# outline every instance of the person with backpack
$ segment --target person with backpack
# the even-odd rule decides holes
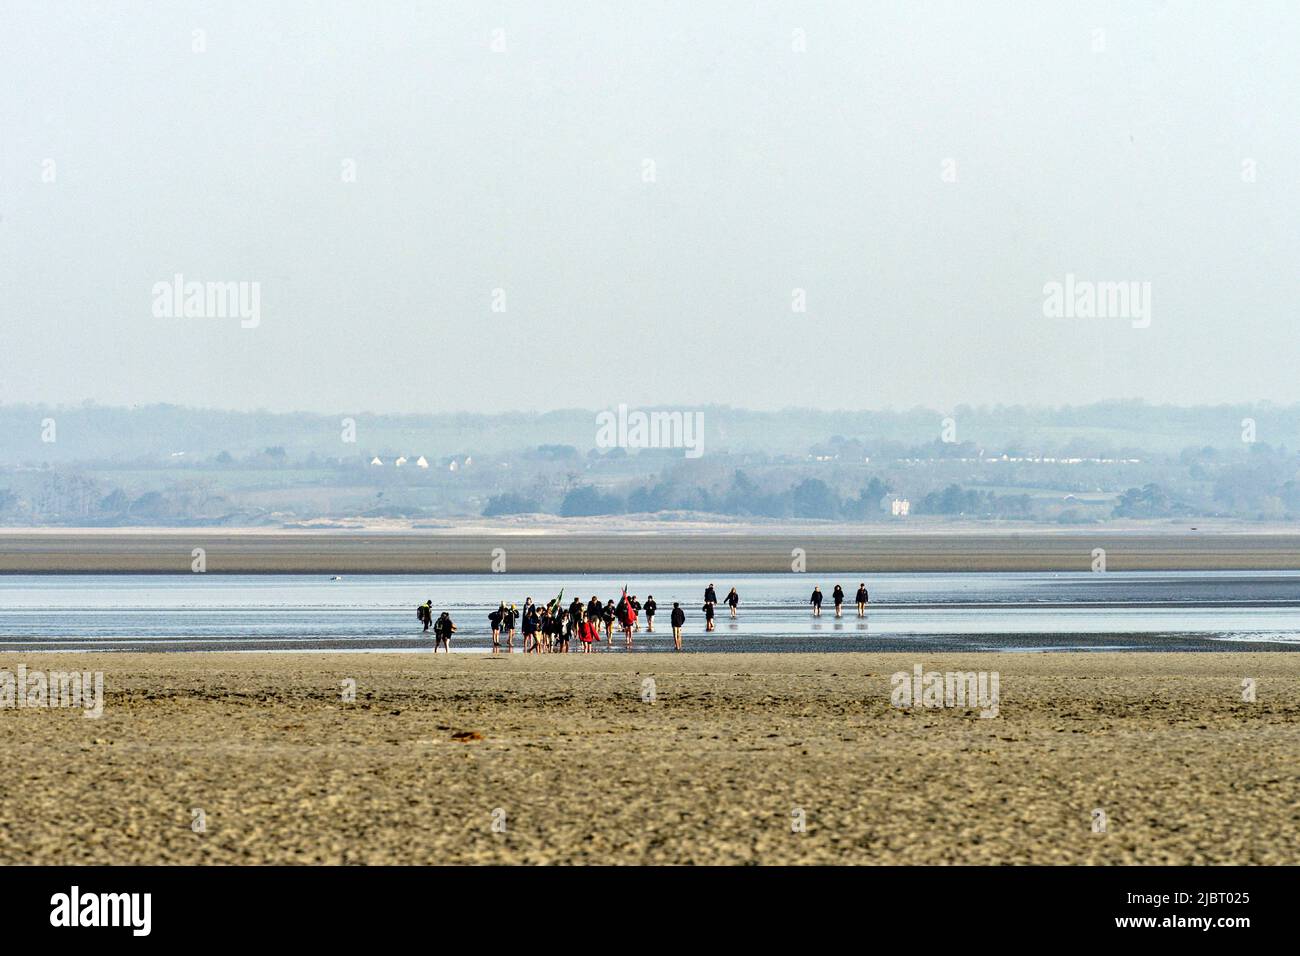
[[[577,632],[579,622],[584,611],[584,604],[575,596],[568,608],[568,631],[570,639],[578,637]]]
[[[457,629],[448,612],[443,611],[434,626],[435,643],[434,650],[435,655],[440,644],[449,654],[451,636]]]
[[[686,616],[684,611],[678,602],[674,602],[672,611],[670,617],[675,648],[678,652],[682,650],[682,629],[685,623]]]
[[[558,604],[554,604],[551,608],[547,618],[547,653],[554,653],[567,652],[567,644],[564,625],[562,618],[563,610]]]
[[[863,581],[859,587],[855,596],[856,600],[858,614],[859,618],[865,616],[866,608],[869,598],[868,591]]]
[[[616,607],[613,599],[609,599],[603,608],[601,614],[605,630],[607,647],[612,647],[613,629],[617,614]]]
[[[636,615],[625,589],[615,609],[616,618],[625,635],[625,646],[631,647],[634,628],[636,620]]]
[[[488,618],[491,629],[491,636],[493,651],[497,651],[499,647],[499,639],[503,621],[505,614],[505,607],[503,601],[496,610],[489,613]]]
[[[513,652],[513,640],[515,633],[517,620],[519,616],[519,611],[513,603],[505,609],[502,625],[502,629],[506,636],[506,640],[505,645],[508,651]]]
[[[554,610],[553,601],[548,603],[545,607],[539,610],[539,620],[538,639],[541,643],[540,653],[550,653],[553,645],[553,616]]]
[[[427,633],[433,624],[432,607],[431,599],[429,599],[423,604],[417,607],[417,618],[423,625],[423,633]]]
[[[527,597],[525,603],[522,614],[523,653],[535,652],[539,650],[537,639],[538,626],[539,622],[536,605],[532,601],[531,597]]]

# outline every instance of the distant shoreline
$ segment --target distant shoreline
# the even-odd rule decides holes
[[[808,572],[1093,571],[1098,549],[1105,552],[1105,571],[1244,570],[1300,570],[1300,533],[1287,531],[1199,532],[1115,530],[909,532],[865,530],[857,534],[806,529],[755,529],[748,533],[665,529],[650,533],[463,530],[395,531],[285,531],[210,529],[0,529],[0,573],[193,573],[194,549],[202,549],[207,574],[369,574],[556,573],[790,573],[801,549]]]

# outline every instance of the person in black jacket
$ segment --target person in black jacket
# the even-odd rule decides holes
[[[718,602],[716,592],[712,583],[710,583],[705,590],[704,599],[705,603],[716,605]]]
[[[443,645],[447,653],[449,653],[451,636],[457,629],[450,617],[449,612],[443,611],[434,626],[435,642],[434,651],[435,655],[439,644]]]
[[[730,609],[730,616],[732,620],[736,619],[739,600],[738,593],[734,587],[730,589],[725,601]]]
[[[558,653],[562,650],[561,646],[563,634],[563,625],[561,620],[562,608],[556,603],[552,602],[544,619],[544,633],[545,644],[544,653]]]
[[[644,609],[646,620],[647,633],[652,633],[654,616],[657,609],[657,604],[654,600],[652,595],[649,595],[644,605]]]
[[[835,611],[835,617],[840,618],[842,611],[842,606],[845,595],[843,589],[837,584],[834,588],[832,595]]]
[[[537,635],[540,623],[536,605],[532,601],[531,597],[527,597],[522,615],[523,653],[536,652],[540,650]]]
[[[428,599],[424,604],[419,606],[419,619],[423,625],[423,633],[427,633],[433,624],[432,605],[431,599]]]
[[[672,628],[675,650],[679,651],[682,650],[682,631],[685,621],[685,613],[678,602],[674,602],[673,608],[670,619]]]
[[[868,591],[863,581],[860,585],[855,596],[856,600],[858,614],[859,618],[865,616],[866,608],[869,598]]]
[[[513,651],[513,639],[515,635],[516,626],[519,616],[519,610],[513,603],[505,609],[502,621],[502,629],[506,638],[505,645],[508,651]]]
[[[821,612],[821,606],[823,597],[819,587],[815,585],[810,599],[813,611],[812,612],[814,617],[819,617]]]
[[[617,614],[616,607],[613,599],[608,599],[601,612],[601,620],[604,624],[607,646],[612,646],[613,633],[613,629]]]
[[[489,613],[488,618],[490,623],[491,631],[492,646],[494,650],[498,649],[500,633],[505,612],[505,608],[502,602],[497,609]]]

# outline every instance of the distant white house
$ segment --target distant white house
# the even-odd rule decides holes
[[[910,500],[905,498],[897,497],[893,497],[890,501],[890,507],[891,515],[898,517],[905,517],[909,515],[910,511]]]
[[[383,461],[377,456],[370,461],[371,466],[383,466]]]
[[[449,465],[449,472],[455,472],[459,470],[459,466],[456,460],[452,459]]]
[[[401,467],[407,463],[408,459],[404,456],[401,456],[396,459],[395,464],[396,467]]]
[[[472,457],[467,455],[463,463],[467,467],[472,464]]]
[[[429,464],[426,458],[421,455],[417,460],[416,464],[418,468],[424,469],[429,469]]]

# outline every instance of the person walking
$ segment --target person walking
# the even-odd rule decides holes
[[[636,613],[633,607],[631,598],[627,594],[625,588],[615,609],[616,617],[625,635],[625,646],[629,648],[632,646],[632,640],[636,622]]]
[[[433,625],[432,605],[431,598],[417,608],[417,613],[418,619],[423,623],[423,629],[422,633],[427,633]]]
[[[553,602],[547,604],[546,610],[541,617],[541,628],[540,633],[543,644],[542,653],[553,653],[558,645],[558,634],[559,630],[558,619],[558,611]]]
[[[457,629],[448,612],[444,611],[437,620],[434,627],[435,642],[434,649],[435,655],[440,644],[445,650],[449,655],[451,636]]]
[[[555,642],[553,653],[568,653],[572,622],[563,608],[557,606],[555,610],[554,634]]]
[[[513,641],[519,616],[518,608],[512,603],[506,609],[502,624],[502,629],[505,636],[505,645],[508,653],[513,651]]]
[[[536,607],[533,603],[531,597],[526,597],[521,620],[523,639],[523,653],[537,652],[538,648],[537,635],[539,621]]]
[[[505,613],[505,606],[502,602],[497,609],[489,613],[488,618],[490,623],[492,646],[494,652],[498,651],[500,634]]]
[[[843,589],[837,584],[833,590],[832,596],[834,604],[835,616],[837,618],[841,617],[843,604],[845,596]]]
[[[613,630],[614,624],[617,614],[614,600],[610,598],[601,610],[601,619],[604,625],[607,646],[612,647]]]
[[[736,588],[732,587],[729,592],[724,602],[729,606],[731,619],[735,620],[737,616],[737,610],[739,599]]]
[[[653,626],[654,616],[657,609],[657,604],[653,598],[653,595],[649,595],[644,605],[647,633],[653,633],[654,629]]]
[[[594,624],[586,615],[585,609],[580,613],[579,626],[579,638],[582,644],[582,654],[588,654],[592,653],[592,644],[597,641],[599,636]]]
[[[857,607],[858,616],[861,617],[865,616],[866,608],[869,598],[868,591],[864,582],[861,582],[855,596]]]
[[[685,613],[678,602],[674,602],[672,611],[670,617],[674,642],[676,651],[682,651],[682,631],[685,621]]]
[[[812,612],[814,617],[820,617],[823,598],[822,592],[819,587],[815,585],[810,599],[812,606]]]

